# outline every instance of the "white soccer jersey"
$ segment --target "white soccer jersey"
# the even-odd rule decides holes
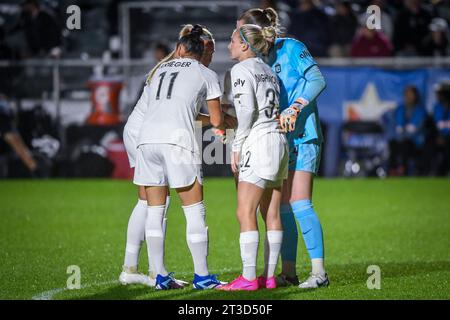
[[[231,80],[234,103],[238,120],[238,124],[232,150],[236,152],[241,151],[245,139],[256,140],[264,134],[281,131],[277,118],[279,111],[279,84],[276,76],[268,65],[264,63],[262,59],[258,58],[249,58],[233,66],[231,73]]]
[[[149,90],[150,90],[148,85],[145,85],[142,92],[141,96],[135,106],[132,112],[129,116],[126,125],[128,127],[133,131],[135,131],[139,132],[140,129],[146,113],[149,107],[148,102]]]
[[[198,145],[194,138],[195,123],[202,101],[214,99],[221,96],[221,90],[217,74],[204,66],[196,60],[187,58],[179,58],[162,64],[155,73],[148,87],[148,92],[145,105],[152,105],[145,114],[139,135],[138,145],[153,143],[175,144],[193,152],[198,152]]]
[[[224,77],[223,89],[224,87],[221,104],[222,102],[222,104],[227,106],[226,113],[234,117],[236,117],[236,112],[234,106],[233,95],[231,81],[231,70],[227,70]]]

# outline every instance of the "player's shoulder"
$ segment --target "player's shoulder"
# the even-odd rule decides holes
[[[214,80],[218,79],[218,76],[216,72],[203,65],[203,64],[199,62],[198,64],[198,68],[200,73],[203,77],[204,79],[208,81],[212,79]]]
[[[307,52],[307,48],[306,45],[302,42],[296,39],[292,38],[277,38],[275,41],[275,46],[278,50],[282,50],[289,54],[296,53],[300,53],[306,50]]]
[[[254,68],[253,65],[253,59],[247,59],[245,60],[240,62],[234,65],[231,69],[231,76],[234,77],[237,75],[241,75],[245,74],[247,75],[251,75]]]

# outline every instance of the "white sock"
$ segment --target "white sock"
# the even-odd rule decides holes
[[[145,224],[147,213],[147,201],[139,199],[131,214],[128,224],[127,232],[126,249],[125,253],[124,266],[129,268],[132,267],[137,267],[138,263],[139,254],[142,242],[145,238]]]
[[[165,206],[164,205],[160,206],[148,206],[147,213],[147,217],[145,227],[145,233],[147,244],[150,270],[155,273],[150,275],[155,276],[159,274],[166,276],[168,273],[164,265],[164,241],[163,222]]]
[[[312,273],[315,274],[325,275],[324,262],[323,258],[314,258],[316,259],[311,259],[312,269]]]
[[[271,231],[267,231],[266,237],[269,247],[269,255],[267,265],[268,263],[267,269],[267,273],[265,276],[268,278],[273,277],[277,264],[281,248],[283,236],[283,231],[277,230],[269,230]]]
[[[164,214],[163,224],[163,228],[164,236],[166,235],[167,216],[168,211],[170,203],[170,196],[167,196],[166,199]]]
[[[182,206],[186,217],[187,224],[186,235],[187,241],[193,260],[195,273],[200,276],[204,276],[209,275],[207,262],[208,248],[208,233],[205,221],[205,207],[202,201],[195,204],[187,206]]]
[[[239,239],[240,245],[241,255],[243,266],[243,277],[250,281],[254,280],[256,277],[256,265],[258,248],[259,240],[259,235],[258,231],[248,231],[246,232],[241,232],[240,235],[240,241]]]

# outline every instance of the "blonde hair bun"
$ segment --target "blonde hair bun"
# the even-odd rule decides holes
[[[262,28],[261,32],[263,36],[266,40],[270,42],[274,42],[277,35],[277,32],[275,28],[271,26],[267,27]]]

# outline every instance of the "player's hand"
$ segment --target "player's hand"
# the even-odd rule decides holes
[[[239,172],[239,168],[240,154],[239,152],[231,152],[231,168],[233,173],[236,174]]]
[[[300,108],[295,105],[291,105],[290,107],[282,111],[279,118],[280,125],[283,132],[290,132],[294,130],[297,117],[300,112]]]

